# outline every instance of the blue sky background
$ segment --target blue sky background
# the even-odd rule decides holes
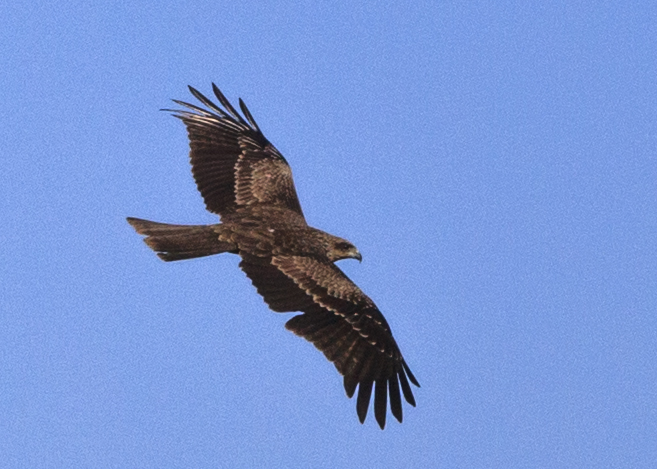
[[[655,467],[657,446],[657,2],[371,2],[156,2],[8,1],[0,5],[0,108],[3,169],[0,175],[0,450],[2,467],[464,467]],[[303,208],[310,224],[353,241],[364,255],[364,262],[344,261],[339,265],[382,309],[410,366],[422,384],[415,409],[406,406],[402,425],[391,419],[383,432],[371,416],[362,427],[335,369],[314,347],[282,328],[289,316],[270,312],[230,255],[166,264],[155,257],[124,220],[127,215],[180,223],[214,223],[192,181],[184,126],[158,109],[172,106],[170,98],[189,100],[188,83],[207,93],[214,80],[231,100],[243,97],[266,135],[290,161]]]

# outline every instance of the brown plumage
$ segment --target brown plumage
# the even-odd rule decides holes
[[[332,362],[343,376],[346,393],[352,398],[358,386],[357,413],[361,423],[365,421],[373,389],[375,417],[380,427],[384,429],[389,395],[391,413],[402,422],[401,393],[412,406],[416,406],[409,382],[419,385],[403,358],[385,319],[376,306],[333,262],[347,258],[361,259],[360,253],[350,242],[308,226],[303,215],[293,182],[291,170],[286,160],[264,136],[243,102],[239,101],[244,118],[231,105],[214,83],[213,90],[223,109],[190,86],[190,91],[207,109],[181,101],[174,101],[190,110],[172,110],[174,116],[182,120],[186,126],[190,140],[192,173],[208,210],[220,216],[222,223],[213,225],[171,225],[133,218],[126,219],[138,233],[146,236],[145,241],[165,262],[229,252],[241,255],[240,266],[269,306],[275,312],[303,312],[286,322],[286,328],[313,343]]]

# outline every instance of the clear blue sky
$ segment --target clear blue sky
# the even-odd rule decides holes
[[[4,2],[0,9],[0,57],[2,169],[0,176],[0,467],[323,467],[327,468],[384,467],[508,468],[527,467],[655,467],[657,447],[657,2],[632,2],[379,2],[358,6],[350,2],[53,2]],[[310,344],[283,329],[288,316],[270,312],[230,255],[166,264],[153,255],[125,221],[126,215],[180,223],[213,223],[191,178],[185,127],[159,109],[171,106],[170,98],[189,100],[188,83],[207,93],[214,80],[231,100],[243,97],[266,135],[290,161],[303,207],[310,224],[353,241],[365,257],[363,263],[344,261],[339,265],[380,306],[422,388],[416,391],[417,408],[406,407],[403,425],[391,420],[382,432],[371,415],[362,427],[335,369]]]

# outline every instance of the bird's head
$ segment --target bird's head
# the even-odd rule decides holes
[[[328,253],[329,261],[334,262],[343,259],[352,258],[357,260],[362,261],[362,257],[360,253],[356,247],[351,243],[351,242],[337,237],[332,240]]]

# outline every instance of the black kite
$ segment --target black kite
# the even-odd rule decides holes
[[[385,426],[387,401],[389,393],[391,413],[402,422],[401,390],[407,402],[416,405],[408,380],[419,386],[402,356],[384,317],[375,305],[334,263],[345,258],[361,259],[360,253],[352,243],[307,225],[295,189],[290,168],[286,160],[265,137],[240,98],[239,104],[245,119],[236,111],[214,83],[213,90],[223,109],[190,86],[190,91],[207,109],[181,101],[173,101],[190,110],[169,110],[186,125],[191,146],[190,157],[194,179],[209,211],[219,215],[222,223],[211,225],[171,225],[133,218],[126,219],[163,261],[170,261],[193,258],[228,252],[241,255],[240,266],[269,306],[275,312],[304,312],[286,322],[286,328],[313,343],[344,377],[344,389],[351,398],[358,385],[357,413],[361,423],[365,421],[373,388],[375,417],[381,429]]]

